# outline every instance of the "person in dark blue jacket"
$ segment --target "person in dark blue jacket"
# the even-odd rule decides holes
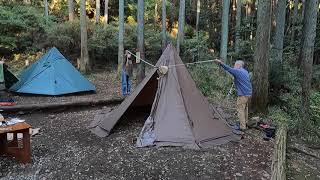
[[[236,107],[237,106],[238,117],[240,122],[240,130],[244,130],[247,128],[248,118],[248,104],[250,97],[251,99],[252,91],[252,85],[250,79],[249,72],[245,69],[244,68],[244,62],[241,60],[237,60],[235,63],[233,68],[225,64],[220,60],[215,60],[216,63],[220,64],[221,67],[226,71],[232,75],[233,75],[234,79],[234,83],[236,87],[237,91],[237,97],[238,95]]]

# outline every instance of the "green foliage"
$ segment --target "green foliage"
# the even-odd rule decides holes
[[[188,68],[190,72],[198,87],[204,95],[208,97],[210,101],[215,101],[218,99],[224,98],[227,93],[225,90],[225,77],[220,75],[219,73],[219,69],[217,65],[210,63],[209,64],[205,64],[199,65],[188,66]]]
[[[151,62],[156,63],[156,62],[161,55],[162,54],[161,45],[161,31],[160,27],[153,27],[153,25],[146,25],[145,28],[145,42],[146,58],[149,60],[151,60]]]
[[[319,127],[320,127],[320,92],[314,92],[311,96],[311,118],[313,122],[313,123]]]
[[[95,58],[99,60],[103,60],[109,62],[113,60],[113,62],[116,62],[117,58],[118,42],[118,27],[113,23],[104,28],[102,25],[94,25],[94,27],[92,30],[92,34],[89,38],[88,46],[89,46],[90,55],[95,57]]]
[[[42,38],[43,33],[45,28],[50,21],[50,19],[47,23],[42,13],[35,7],[16,4],[17,5],[0,6],[0,48],[9,50],[10,51],[18,50],[21,51],[28,49],[30,49],[35,41],[37,41]]]
[[[312,84],[315,89],[320,90],[320,64],[318,65],[314,65],[313,67],[313,71]]]
[[[46,39],[44,39],[44,44],[45,42],[46,46],[52,47],[52,46],[56,47],[63,52],[67,52],[70,53],[75,52],[79,52],[80,48],[80,27],[79,20],[76,20],[72,22],[66,22],[58,24],[58,23],[46,28]]]
[[[291,119],[289,115],[288,117],[288,114],[280,108],[276,106],[269,108],[269,112],[268,117],[274,122],[278,124],[288,124],[288,121],[289,123]]]
[[[206,60],[213,59],[213,55],[214,54],[210,53],[209,44],[209,38],[207,34],[203,31],[200,31],[199,34],[199,39],[195,36],[190,35],[192,33],[190,32],[189,32],[189,36],[186,36],[184,41],[181,45],[181,57],[184,61],[185,62],[190,62],[201,61]]]

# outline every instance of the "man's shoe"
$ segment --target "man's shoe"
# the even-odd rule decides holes
[[[234,130],[236,129],[232,130],[233,133],[239,135],[244,135],[245,133],[244,132],[240,130]]]

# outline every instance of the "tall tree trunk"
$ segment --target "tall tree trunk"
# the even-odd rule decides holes
[[[305,0],[301,0],[302,6],[302,14],[301,12],[302,16],[301,14],[302,18],[301,17],[302,21],[304,18],[306,6]]]
[[[23,0],[24,4],[31,4],[31,0]]]
[[[49,14],[48,5],[48,1],[46,0],[44,0],[45,12],[45,17],[47,21],[48,19]]]
[[[236,20],[236,27],[235,44],[235,50],[236,54],[239,54],[240,52],[240,44],[241,38],[240,34],[241,28],[241,16],[242,4],[242,0],[237,0],[237,5],[236,3],[237,7]]]
[[[228,13],[230,14],[229,23],[227,24],[229,24],[228,41],[230,46],[234,48],[235,44],[235,33],[236,27],[235,29],[236,23],[237,10],[236,8],[237,0],[231,0],[230,8],[228,8],[232,11]]]
[[[156,0],[155,5],[154,14],[155,12],[154,17],[154,25],[156,26],[158,22],[158,5]]]
[[[196,28],[197,38],[198,40],[199,30],[199,24],[200,16],[201,4],[200,0],[197,0],[197,8],[196,12],[197,10],[196,21]]]
[[[105,4],[104,17],[104,28],[106,28],[108,24],[108,11],[109,7],[108,9],[109,0],[105,0]]]
[[[100,0],[96,0],[96,23],[99,24],[100,20]]]
[[[184,34],[185,17],[185,0],[180,0],[179,16],[178,27],[177,44],[177,49],[179,55],[180,52],[180,46],[182,42],[183,44]]]
[[[255,5],[255,0],[252,0],[251,6],[250,10],[251,8],[250,22],[251,20],[250,25],[251,29],[250,36],[250,40],[254,40],[254,36],[253,38],[254,32],[254,25],[255,23],[254,22],[256,21],[255,10],[256,12],[255,8],[256,10]]]
[[[294,0],[294,6],[292,20],[291,33],[290,44],[293,45],[295,40],[296,27],[298,12],[298,6],[299,0]]]
[[[223,0],[222,20],[221,32],[221,36],[220,53],[220,59],[227,61],[227,54],[228,36],[228,21],[230,4],[230,0]]]
[[[124,0],[119,0],[119,30],[118,47],[118,74],[120,74],[122,68],[124,52],[124,20]]]
[[[80,70],[85,73],[87,73],[91,71],[90,63],[89,58],[87,42],[87,34],[86,9],[86,0],[81,0],[80,3],[80,21],[81,39],[81,53],[80,66]]]
[[[139,53],[140,51],[140,57],[141,59],[145,59],[145,55],[144,40],[144,0],[138,0],[138,4],[137,19],[138,26],[137,27],[137,47]],[[144,63],[140,62],[142,63],[138,64],[138,74],[137,72],[138,77],[137,78],[139,84],[144,78],[145,76],[145,68]]]
[[[69,21],[73,21],[74,19],[74,0],[68,0],[68,7]]]
[[[200,44],[199,39],[199,24],[200,18],[201,4],[200,0],[197,0],[196,11],[197,12],[196,17],[196,31],[197,47],[197,59],[200,59],[199,42]],[[195,59],[192,60],[195,61]]]
[[[164,51],[166,47],[167,43],[166,42],[166,35],[167,37],[166,32],[166,0],[162,0],[162,51]]]
[[[304,18],[306,6],[305,0],[301,0],[302,4],[301,20],[302,24],[304,24]],[[301,62],[302,59],[301,54],[302,56],[301,51],[299,54],[299,58],[297,60],[297,64],[298,68],[301,68],[302,64],[302,60]],[[304,34],[303,29],[300,31],[299,32],[299,37],[301,38],[301,42],[304,42],[304,39],[306,35]],[[304,44],[302,43],[300,43],[300,48],[299,46],[300,51],[303,49]]]
[[[302,48],[300,52],[300,60],[302,64],[303,77],[302,82],[302,96],[301,115],[302,119],[301,120],[300,127],[302,128],[306,123],[309,124],[310,120],[310,94],[311,88],[312,68],[313,62],[314,48],[316,33],[317,17],[318,7],[318,0],[306,0],[305,3],[305,7],[302,33],[304,37],[301,43],[302,44]]]
[[[273,59],[275,60],[276,64],[282,63],[283,47],[284,35],[285,25],[286,7],[286,0],[278,0],[276,7],[275,18],[276,23],[274,39],[273,40],[274,45],[273,52]]]
[[[253,88],[252,106],[254,111],[259,112],[265,113],[267,111],[268,97],[269,84],[268,77],[268,68],[270,40],[271,18],[271,0],[260,0],[258,3],[257,23],[256,40],[256,48],[254,57]]]

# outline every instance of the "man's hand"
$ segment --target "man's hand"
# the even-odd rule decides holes
[[[214,62],[218,64],[223,64],[223,63],[220,59],[216,59],[212,62]]]

